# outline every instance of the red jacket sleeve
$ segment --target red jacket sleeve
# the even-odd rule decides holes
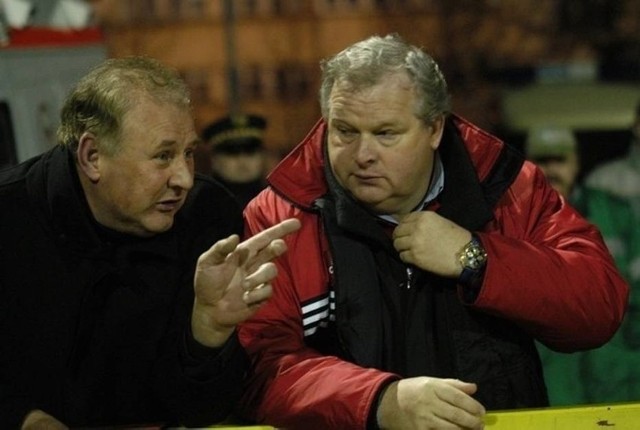
[[[318,228],[317,220],[309,218],[303,220],[301,230],[287,239],[288,253],[277,261],[278,276],[273,285],[273,296],[252,319],[241,325],[239,332],[241,342],[247,351],[252,362],[252,371],[241,407],[242,414],[252,419],[278,427],[311,429],[342,428],[365,428],[372,404],[383,384],[399,377],[374,369],[366,369],[332,356],[326,356],[306,346],[303,340],[303,326],[300,303],[301,289],[312,292],[326,290],[326,277],[323,273],[322,257],[318,254],[319,245],[309,242],[309,237],[317,237],[317,232],[307,230]],[[258,204],[251,205],[245,212],[246,234],[251,235],[283,219],[295,216],[299,218],[309,216],[290,208],[286,208],[271,195],[266,195],[273,199],[266,202],[264,192],[258,199],[263,200]],[[305,285],[294,285],[293,279],[304,279]],[[259,207],[269,208],[269,217]],[[301,255],[308,255],[308,259],[302,260]],[[290,263],[292,259],[296,260],[295,265]]]
[[[628,286],[617,269],[598,230],[584,219],[550,187],[539,170],[528,162],[515,182],[499,203],[491,228],[478,234],[489,256],[482,288],[473,306],[485,311],[518,323],[539,340],[555,350],[568,352],[598,347],[610,339],[621,323],[628,302]]]

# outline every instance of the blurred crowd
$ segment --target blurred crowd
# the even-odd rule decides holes
[[[564,405],[628,401],[640,399],[640,301],[638,294],[640,290],[640,103],[637,104],[629,130],[628,152],[622,157],[600,163],[580,180],[580,153],[575,131],[567,128],[551,125],[533,128],[529,133],[526,142],[526,155],[541,168],[554,188],[563,195],[567,202],[598,227],[619,269],[631,286],[630,301],[625,319],[621,327],[612,340],[600,348],[580,353],[568,354],[555,353],[539,344],[539,348],[545,371],[545,377],[552,405]]]

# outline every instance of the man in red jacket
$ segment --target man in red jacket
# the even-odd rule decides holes
[[[301,220],[301,230],[285,239],[290,252],[279,261],[272,300],[240,327],[240,339],[252,359],[252,372],[242,406],[244,413],[257,421],[287,428],[398,428],[481,428],[485,410],[546,406],[548,401],[534,338],[558,351],[589,349],[605,343],[619,327],[629,293],[596,229],[565,203],[546,181],[541,171],[504,143],[450,112],[446,83],[436,63],[426,53],[395,36],[375,37],[356,43],[324,63],[320,95],[323,118],[269,176],[269,186],[245,208],[246,233],[253,234],[292,216]]]

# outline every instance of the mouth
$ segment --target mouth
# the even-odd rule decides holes
[[[157,209],[161,212],[168,213],[174,212],[178,210],[182,205],[183,199],[167,199],[161,201],[156,204]]]
[[[368,174],[353,174],[354,177],[357,181],[365,183],[371,183],[376,181],[380,179],[380,176]]]

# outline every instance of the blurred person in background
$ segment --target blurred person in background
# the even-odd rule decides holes
[[[640,399],[640,210],[640,102],[634,112],[633,122],[630,128],[630,147],[626,156],[597,166],[580,185],[572,185],[577,172],[576,161],[575,140],[570,137],[568,130],[542,128],[531,131],[527,143],[528,156],[537,163],[548,176],[551,183],[586,217],[598,227],[621,273],[629,282],[631,289],[630,299],[626,314],[620,328],[611,341],[599,348],[584,352],[569,354],[556,353],[539,344],[539,350],[543,364],[550,402],[553,406],[631,401]]]
[[[557,126],[538,126],[533,128],[528,132],[525,147],[527,157],[537,165],[544,173],[553,188],[570,201],[576,185],[580,167],[577,142],[575,135],[571,129]]]
[[[211,148],[211,169],[213,176],[231,191],[236,197],[242,208],[266,186],[265,177],[267,165],[267,154],[264,144],[264,134],[267,124],[266,119],[257,115],[249,115],[239,114],[222,118],[205,127],[202,133],[202,138]]]
[[[576,198],[579,194],[577,180],[580,168],[577,143],[576,138],[572,130],[566,127],[552,125],[534,126],[527,134],[525,145],[526,156],[540,168],[551,185],[558,192],[571,204],[575,204]],[[553,351],[540,343],[536,342],[541,359],[551,405],[563,405],[583,403],[585,399],[583,385],[581,387],[579,365],[579,353],[565,354]]]
[[[631,290],[629,307],[620,329],[612,340],[601,348],[583,353],[580,364],[580,379],[584,386],[584,401],[591,403],[640,400],[640,100],[634,109],[632,122],[630,126],[630,145],[626,156],[602,164],[594,169],[586,176],[580,197],[579,205],[584,215],[598,227],[620,271],[630,284]]]

